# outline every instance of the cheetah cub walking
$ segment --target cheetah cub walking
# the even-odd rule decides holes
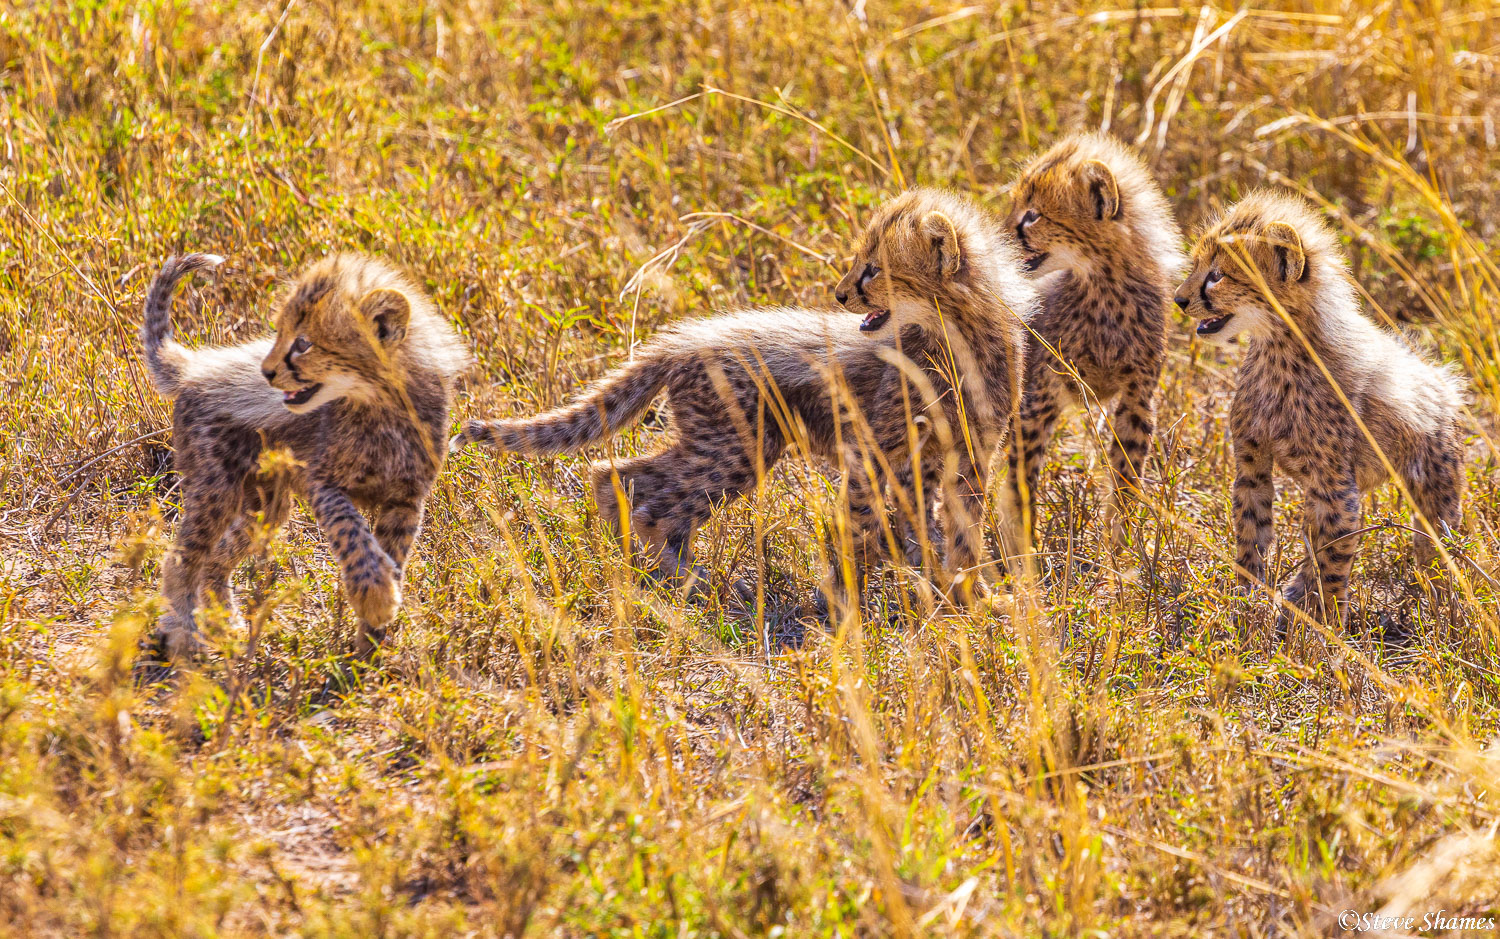
[[[1174,278],[1182,267],[1181,236],[1170,205],[1138,156],[1108,135],[1093,133],[1072,135],[1030,161],[1013,187],[1010,223],[1024,250],[1027,268],[1038,277],[1045,304],[1027,340],[1025,392],[1010,450],[1012,504],[1021,512],[1028,537],[1034,533],[1034,499],[1040,465],[1064,405],[1086,398],[1103,404],[1113,400],[1109,459],[1112,485],[1111,531],[1117,542],[1123,539],[1123,504],[1129,490],[1139,491],[1140,477],[1154,430],[1154,400],[1165,353],[1166,315]]]
[[[158,627],[165,650],[175,658],[193,651],[199,643],[195,612],[202,599],[233,609],[230,576],[249,550],[262,523],[273,531],[286,521],[293,489],[305,496],[340,562],[347,591],[359,619],[359,653],[370,654],[399,607],[401,575],[444,453],[443,443],[454,381],[469,359],[450,326],[411,281],[377,260],[354,255],[336,255],[305,268],[279,303],[276,335],[234,346],[191,350],[171,340],[170,306],[180,279],[217,266],[223,258],[203,253],[168,259],[152,284],[146,300],[143,339],[150,374],[159,391],[174,398],[173,435],[176,468],[182,479],[182,512],[176,539],[164,562],[163,590],[171,610]],[[263,449],[289,448],[298,465],[281,477],[257,472]]]
[[[1190,276],[1176,292],[1176,303],[1198,321],[1196,333],[1222,342],[1243,334],[1249,341],[1238,374],[1230,421],[1236,464],[1233,511],[1241,585],[1263,582],[1272,533],[1273,467],[1278,466],[1303,486],[1309,553],[1283,598],[1332,624],[1343,621],[1361,517],[1361,495],[1390,478],[1387,468],[1349,411],[1354,410],[1414,498],[1417,508],[1440,533],[1459,524],[1462,487],[1459,384],[1453,374],[1424,362],[1392,334],[1374,325],[1362,314],[1340,245],[1320,217],[1300,198],[1259,191],[1230,208],[1196,244]],[[1425,566],[1437,554],[1427,536],[1414,536],[1417,560]],[[1318,365],[1319,360],[1349,403],[1345,404]]]
[[[1023,318],[1031,314],[1036,293],[1021,275],[1015,249],[983,212],[958,196],[935,190],[913,190],[879,209],[836,296],[863,321],[843,311],[796,309],[750,310],[693,321],[669,330],[638,350],[633,362],[612,372],[574,403],[534,418],[468,423],[453,446],[475,441],[526,454],[560,454],[599,442],[631,423],[663,388],[667,392],[675,441],[652,455],[594,464],[592,478],[601,516],[617,526],[623,514],[616,493],[623,493],[631,532],[645,542],[659,571],[669,576],[703,575],[693,567],[693,538],[713,506],[737,499],[794,444],[846,468],[856,577],[861,587],[867,564],[880,558],[888,520],[879,503],[888,485],[913,519],[921,512],[915,480],[942,494],[949,585],[962,595],[984,591],[978,576],[988,459],[1005,437],[1014,404]]]

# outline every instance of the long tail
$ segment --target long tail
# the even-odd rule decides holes
[[[644,412],[658,393],[667,383],[672,365],[669,357],[648,355],[609,373],[570,404],[530,418],[490,421],[469,421],[450,443],[450,451],[458,450],[470,443],[480,443],[506,451],[536,455],[557,455],[574,451],[612,436]]]
[[[141,335],[148,367],[153,382],[161,393],[171,396],[179,390],[188,352],[172,339],[170,311],[176,288],[180,280],[193,272],[213,269],[223,262],[223,257],[211,254],[190,254],[168,259],[155,278],[147,294]]]

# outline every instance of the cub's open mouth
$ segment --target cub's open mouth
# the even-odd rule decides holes
[[[1048,252],[1032,254],[1026,255],[1023,264],[1024,269],[1028,272],[1035,272],[1048,257]]]
[[[890,316],[889,310],[873,309],[864,317],[859,327],[861,331],[873,331],[877,330],[884,325]]]
[[[283,404],[289,407],[299,406],[311,400],[321,388],[321,383],[317,383],[294,392],[283,392]]]
[[[1230,313],[1219,317],[1199,321],[1196,329],[1196,333],[1201,336],[1211,335],[1219,332],[1228,322],[1232,318],[1234,314]]]

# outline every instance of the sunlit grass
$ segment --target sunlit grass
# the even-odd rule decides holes
[[[958,934],[1333,933],[1339,910],[1408,909],[1496,917],[1499,491],[1494,443],[1500,391],[1496,76],[1500,19],[1488,4],[1282,4],[1262,9],[607,3],[100,3],[0,9],[0,355],[5,362],[0,463],[0,926],[19,935],[403,934]],[[461,454],[446,467],[410,569],[401,621],[382,671],[346,698],[324,690],[354,631],[332,563],[304,513],[236,582],[255,629],[208,624],[218,650],[170,694],[145,695],[130,682],[139,637],[155,622],[157,569],[176,516],[165,403],[149,388],[136,343],[140,298],[161,259],[183,249],[226,254],[229,270],[178,300],[179,333],[204,343],[260,334],[277,278],[331,249],[387,255],[424,283],[477,352],[457,416],[518,413],[558,403],[667,321],[739,304],[825,304],[858,223],[903,182],[956,186],[997,207],[1020,158],[1075,127],[1103,127],[1143,147],[1188,231],[1256,185],[1288,185],[1324,205],[1346,236],[1373,313],[1464,374],[1470,394],[1469,492],[1455,557],[1473,589],[1453,613],[1410,591],[1409,513],[1393,486],[1372,497],[1353,585],[1353,630],[1274,639],[1269,608],[1235,616],[1226,420],[1234,360],[1173,327],[1148,502],[1123,558],[1105,553],[1098,426],[1081,414],[1064,428],[1043,474],[1039,529],[1050,575],[1008,616],[935,613],[886,576],[875,612],[789,649],[765,638],[798,618],[819,588],[830,485],[812,468],[788,461],[758,494],[706,525],[698,552],[720,574],[762,575],[764,605],[753,617],[640,589],[588,503],[584,462]],[[1283,490],[1273,570],[1284,576],[1299,557],[1300,493]],[[615,444],[632,453],[664,431],[651,421]],[[1416,636],[1409,646],[1382,645],[1374,634],[1400,626]]]

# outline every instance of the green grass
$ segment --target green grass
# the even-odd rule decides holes
[[[0,674],[0,933],[32,935],[830,935],[1332,934],[1344,908],[1499,916],[1500,622],[1494,586],[1500,537],[1495,415],[1500,412],[1500,275],[1496,272],[1500,18],[1489,4],[1282,3],[1263,9],[970,6],[559,2],[87,2],[0,5]],[[214,343],[261,334],[276,281],[325,251],[355,249],[391,257],[424,283],[477,352],[455,416],[515,413],[559,402],[664,322],[738,304],[828,304],[847,246],[871,207],[909,183],[954,186],[998,208],[1019,160],[1066,130],[1099,126],[1139,139],[1188,230],[1257,184],[1291,185],[1330,205],[1371,301],[1431,356],[1458,363],[1472,392],[1469,485],[1460,566],[1472,587],[1451,614],[1410,595],[1407,540],[1398,529],[1367,535],[1355,573],[1355,633],[1272,639],[1267,610],[1232,616],[1226,423],[1234,360],[1173,325],[1152,503],[1119,570],[1103,555],[1098,458],[1086,416],[1065,428],[1042,479],[1044,547],[1099,562],[1049,586],[1016,618],[901,611],[894,579],[883,594],[896,610],[780,650],[759,640],[816,593],[828,484],[796,463],[705,529],[698,548],[718,571],[764,572],[766,610],[756,619],[638,589],[583,496],[582,463],[463,454],[446,467],[409,575],[401,621],[381,673],[342,701],[319,694],[354,630],[331,562],[305,513],[238,580],[253,628],[212,628],[216,649],[168,695],[132,687],[137,643],[161,609],[153,589],[175,514],[165,403],[147,383],[135,337],[144,287],[165,255],[189,249],[226,254],[229,271],[178,300],[179,333]],[[1278,569],[1300,557],[1293,490],[1278,511]],[[1383,616],[1415,628],[1411,648],[1385,648],[1366,634]],[[1369,523],[1410,521],[1390,486],[1366,505]],[[647,447],[661,430],[647,426],[620,444]]]

